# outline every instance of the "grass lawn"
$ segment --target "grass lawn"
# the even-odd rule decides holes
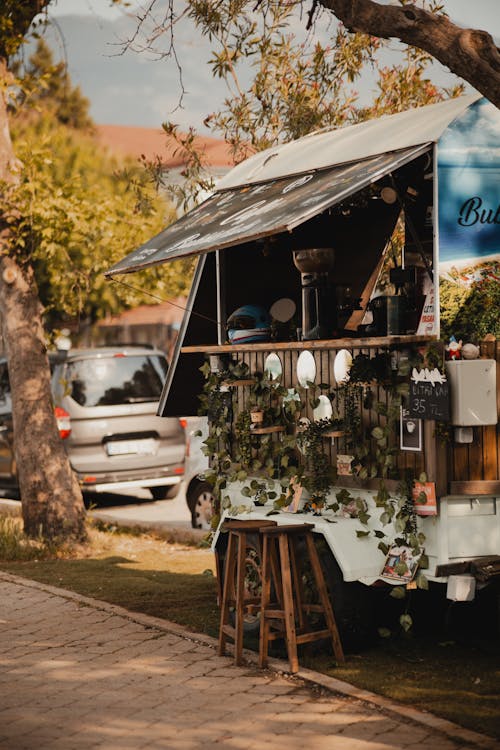
[[[0,569],[122,606],[130,610],[149,614],[188,626],[191,630],[216,636],[218,632],[218,614],[214,559],[210,549],[171,544],[146,534],[136,535],[90,530],[90,544],[61,559],[2,561],[0,548]],[[458,638],[405,635],[398,637],[379,640],[375,646],[360,653],[347,654],[345,665],[336,666],[330,653],[305,653],[300,657],[302,665],[446,718],[471,729],[500,738],[500,643],[497,637],[479,639],[462,636]]]

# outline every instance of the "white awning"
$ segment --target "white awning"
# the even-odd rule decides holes
[[[226,189],[284,177],[314,169],[321,169],[366,159],[373,156],[416,146],[420,144],[437,142],[452,121],[461,114],[481,96],[477,93],[376,118],[333,130],[327,129],[311,133],[301,138],[257,153],[236,166],[220,179],[216,188]]]

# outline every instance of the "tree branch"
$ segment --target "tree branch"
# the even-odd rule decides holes
[[[360,32],[383,38],[398,38],[404,43],[417,47],[432,55],[452,72],[467,81],[495,105],[500,109],[500,51],[490,34],[486,31],[462,28],[454,23],[446,16],[427,11],[414,5],[383,5],[373,0],[319,0],[320,4],[335,15],[351,32]]]

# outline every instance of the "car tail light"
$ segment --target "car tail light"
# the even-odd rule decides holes
[[[179,422],[180,424],[183,429],[186,429],[187,425],[187,419],[185,418],[179,418]]]
[[[71,433],[71,419],[69,414],[66,410],[61,407],[55,407],[54,411],[59,432],[61,438],[65,439],[69,437]]]

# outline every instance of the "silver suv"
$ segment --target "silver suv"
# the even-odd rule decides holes
[[[56,418],[71,463],[82,489],[87,492],[104,492],[114,489],[148,488],[155,500],[176,497],[184,475],[185,445],[184,429],[178,419],[156,417],[156,410],[168,367],[164,352],[136,345],[72,350],[65,356],[51,356],[52,386]],[[17,489],[14,453],[10,392],[6,360],[0,360],[0,489]]]

